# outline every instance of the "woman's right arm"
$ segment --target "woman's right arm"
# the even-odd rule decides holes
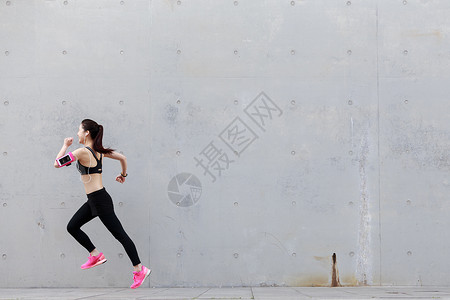
[[[122,169],[122,172],[116,177],[116,181],[120,182],[121,183],[125,182],[125,178],[127,175],[126,170],[127,172],[127,161],[125,156],[118,152],[114,151],[108,154],[105,154],[105,157],[111,158],[120,161]]]

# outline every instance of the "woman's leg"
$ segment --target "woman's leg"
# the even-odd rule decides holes
[[[99,216],[99,217],[102,222],[106,227],[112,234],[123,246],[132,263],[136,270],[140,271],[141,266],[139,257],[134,243],[129,237],[123,228],[119,220],[114,212],[108,214]]]
[[[85,202],[80,208],[73,216],[69,222],[67,226],[67,230],[89,253],[94,252],[95,247],[92,243],[89,238],[80,228],[85,224],[93,219],[92,213],[89,204]]]

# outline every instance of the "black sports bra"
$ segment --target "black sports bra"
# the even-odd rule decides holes
[[[83,165],[78,161],[77,162],[77,167],[81,175],[94,174],[101,174],[102,172],[102,154],[100,154],[100,159],[97,159],[97,158],[94,152],[90,147],[86,147],[93,155],[96,161],[97,161],[97,165],[94,167],[87,167]]]

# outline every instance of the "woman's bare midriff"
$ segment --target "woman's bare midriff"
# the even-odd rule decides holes
[[[84,184],[86,194],[89,194],[103,188],[102,179],[102,175],[100,174],[93,174],[89,175],[81,175],[81,179]]]

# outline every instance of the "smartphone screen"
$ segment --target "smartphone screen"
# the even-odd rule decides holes
[[[59,161],[60,165],[64,165],[66,163],[71,161],[70,155],[68,154],[64,156],[60,158],[59,157]]]

